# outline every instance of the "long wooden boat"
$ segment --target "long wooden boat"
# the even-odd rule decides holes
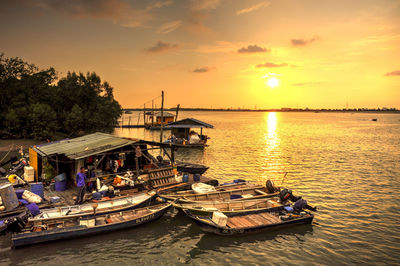
[[[238,201],[214,202],[186,203],[179,203],[173,202],[172,205],[179,210],[189,210],[191,214],[196,215],[211,215],[215,211],[221,212],[225,214],[230,213],[237,213],[268,209],[279,208],[284,205],[280,203],[278,198],[274,197],[275,198],[270,198]]]
[[[12,242],[14,247],[18,247],[57,240],[74,238],[108,232],[138,226],[142,224],[148,223],[161,217],[172,206],[169,202],[156,205],[122,212],[86,217],[79,217],[67,218],[44,221],[30,221],[21,232],[12,234]]]
[[[143,207],[149,205],[152,199],[157,195],[154,191],[148,192],[137,193],[133,195],[127,196],[106,201],[102,201],[95,203],[87,203],[80,205],[66,206],[47,209],[42,209],[40,214],[39,214],[34,217],[29,219],[30,221],[34,221],[56,219],[67,217],[73,217],[93,215],[94,213],[99,215],[104,214],[123,211]]]
[[[265,188],[260,186],[261,187],[248,187],[224,191],[220,191],[201,194],[185,194],[181,195],[177,194],[160,194],[159,196],[165,199],[180,202],[192,202],[215,201],[221,201],[240,200],[244,200],[264,198],[268,198],[273,197],[278,195],[278,193],[268,193]]]
[[[214,187],[216,192],[217,191],[228,191],[246,188],[252,188],[263,189],[263,186],[262,186],[247,182],[241,182],[243,183],[239,183],[224,185],[219,185]],[[185,190],[181,190],[172,192],[167,190],[168,191],[163,191],[159,190],[158,193],[160,196],[172,199],[181,198],[189,195],[198,194],[200,193],[197,193],[192,189],[189,189]],[[192,186],[195,184],[191,185]],[[207,192],[210,193],[212,192]]]
[[[263,230],[272,229],[299,224],[311,224],[314,216],[311,212],[290,213],[286,212],[282,206],[279,210],[275,209],[273,210],[267,209],[263,210],[251,211],[243,213],[226,213],[227,220],[225,225],[220,225],[214,222],[211,215],[203,216],[194,215],[187,210],[183,211],[197,224],[198,224],[203,231],[214,233],[220,235],[240,235],[258,232]]]

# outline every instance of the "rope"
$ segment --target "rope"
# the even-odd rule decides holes
[[[14,146],[14,144],[11,144],[11,147],[7,153],[0,161],[0,163],[4,161],[4,160],[9,154],[12,150]]]

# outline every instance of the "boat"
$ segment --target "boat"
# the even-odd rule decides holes
[[[274,198],[259,199],[238,201],[236,200],[232,201],[220,202],[212,202],[190,203],[177,203],[173,202],[172,205],[179,210],[189,210],[191,214],[198,215],[209,215],[216,211],[221,212],[225,214],[230,213],[235,213],[252,211],[265,209],[278,208],[282,206],[279,199],[274,197]]]
[[[238,213],[229,213],[223,214],[219,212],[215,212],[211,215],[201,216],[192,214],[189,210],[184,210],[188,217],[192,219],[204,231],[220,235],[241,235],[258,232],[264,230],[301,224],[311,224],[314,217],[312,213],[304,211],[298,212],[287,212],[283,206],[277,209],[267,209]]]
[[[219,191],[201,194],[189,194],[179,195],[178,193],[172,194],[159,194],[159,196],[165,199],[180,202],[193,202],[216,201],[244,200],[252,199],[265,198],[270,198],[278,195],[280,192],[272,193],[267,193],[264,187],[260,186],[250,187],[236,189],[225,191]]]
[[[169,203],[164,203],[147,207],[115,213],[99,215],[88,217],[73,217],[44,221],[29,221],[26,225],[20,232],[12,234],[12,242],[14,247],[18,247],[52,241],[74,238],[119,230],[133,227],[150,222],[159,218],[165,213],[167,212],[172,205]]]
[[[31,221],[40,221],[70,217],[68,218],[76,217],[89,216],[95,214],[99,215],[129,210],[138,208],[143,207],[149,205],[152,199],[157,195],[154,191],[148,192],[137,193],[133,195],[117,198],[110,200],[93,203],[87,203],[80,205],[76,205],[59,207],[46,209],[42,209],[41,213],[29,219]]]
[[[180,172],[185,173],[197,174],[201,175],[205,173],[209,168],[209,167],[199,164],[190,163],[182,162],[176,162],[177,166],[177,170]]]
[[[204,122],[193,118],[186,118],[181,120],[169,123],[165,128],[167,129],[171,129],[171,136],[163,143],[168,143],[175,147],[180,148],[203,148],[207,146],[207,140],[210,138],[206,135],[203,135],[203,128],[213,128],[213,125]],[[200,134],[192,129],[200,128]]]
[[[188,189],[184,190],[184,189],[174,191],[168,190],[158,190],[158,192],[159,196],[164,197],[164,196],[170,199],[181,198],[190,195],[197,194],[199,194],[194,191],[192,186],[197,183],[194,183],[190,185],[190,188],[192,189]],[[217,191],[227,191],[245,188],[257,188],[262,189],[263,187],[252,183],[246,182],[243,182],[239,183],[232,183],[214,186],[216,192]],[[200,182],[204,185],[206,183]],[[206,184],[209,185],[213,185],[211,184]],[[212,191],[208,192],[209,193]]]

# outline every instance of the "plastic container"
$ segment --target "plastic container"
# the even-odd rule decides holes
[[[284,209],[288,212],[293,212],[293,208],[289,206],[285,206]]]
[[[36,183],[32,183],[31,186],[31,192],[32,192],[41,197],[42,198],[44,198],[43,184],[42,182],[38,182]]]
[[[61,181],[55,181],[55,191],[65,191],[67,187],[67,181],[65,180]]]
[[[54,179],[57,183],[57,181],[60,182],[67,180],[66,179],[66,174],[64,173],[61,174],[56,176]]]
[[[199,182],[200,180],[200,174],[194,174],[193,180],[196,182]]]
[[[222,227],[225,226],[226,226],[228,218],[224,213],[216,211],[217,212],[213,212],[212,219],[213,222]]]
[[[19,190],[15,190],[15,192],[17,196],[18,199],[22,199],[22,194],[23,194],[25,190],[23,189],[17,189]]]
[[[188,174],[184,174],[182,177],[182,181],[184,182],[188,182],[189,180],[189,175]]]
[[[2,203],[7,211],[12,210],[19,206],[19,202],[16,194],[12,185],[11,184],[7,184],[0,187],[0,195],[2,199]]]

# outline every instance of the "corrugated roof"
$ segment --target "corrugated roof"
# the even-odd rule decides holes
[[[97,132],[95,133],[76,138],[70,139],[66,139],[49,143],[38,145],[33,147],[40,155],[45,156],[49,156],[58,154],[62,154],[66,156],[71,159],[79,159],[83,158],[100,153],[119,148],[134,143],[138,142],[138,140],[132,139],[128,139],[115,136],[114,135]]]
[[[192,118],[187,118],[174,122],[170,123],[165,127],[168,128],[213,128],[213,125],[209,124],[199,120]]]

